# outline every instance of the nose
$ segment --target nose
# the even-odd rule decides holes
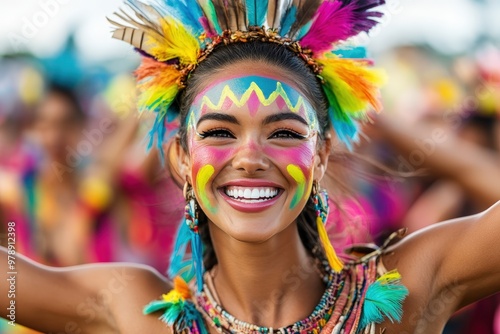
[[[270,166],[269,160],[263,151],[260,144],[253,140],[248,140],[241,145],[238,149],[233,160],[232,164],[234,168],[238,170],[243,171],[249,174],[253,174],[259,171],[263,171],[267,170]]]

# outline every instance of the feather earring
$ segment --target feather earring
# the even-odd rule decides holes
[[[317,217],[316,219],[316,223],[320,240],[330,266],[336,273],[341,272],[343,268],[343,264],[341,260],[337,257],[336,253],[331,243],[325,227],[325,223],[327,222],[329,210],[328,197],[328,193],[324,190],[320,190],[319,182],[314,181],[311,195],[313,203],[314,203]]]
[[[198,219],[197,204],[195,196],[194,191],[187,181],[185,184],[183,193],[186,200],[185,217],[185,224],[190,228],[191,242],[192,262],[193,262],[196,278],[197,288],[200,292],[203,288],[203,275],[204,271],[203,264],[203,247],[198,228]]]

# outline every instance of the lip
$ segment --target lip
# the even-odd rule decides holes
[[[233,180],[225,184],[218,189],[218,191],[228,204],[236,210],[243,212],[250,213],[255,213],[263,211],[272,206],[276,204],[276,203],[283,193],[283,188],[279,185],[275,183],[265,180],[251,179],[247,179],[243,180]],[[225,194],[224,188],[229,186],[254,187],[270,187],[279,189],[278,195],[271,199],[263,202],[249,203],[245,203],[234,199]]]

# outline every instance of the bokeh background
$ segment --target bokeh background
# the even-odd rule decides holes
[[[45,264],[63,266],[92,262],[129,261],[150,264],[165,273],[174,232],[183,214],[183,201],[175,173],[165,168],[157,149],[148,150],[147,132],[151,122],[149,115],[136,116],[133,71],[141,59],[127,44],[111,39],[111,26],[106,19],[123,4],[118,0],[34,0],[12,1],[2,0],[0,4],[0,243],[6,245],[5,231],[8,222],[16,222],[16,251]],[[385,17],[378,28],[349,42],[363,47],[378,66],[385,68],[388,79],[382,93],[385,109],[383,115],[373,115],[373,124],[365,126],[355,153],[364,158],[347,161],[362,177],[348,178],[349,186],[357,190],[355,195],[339,195],[330,216],[330,233],[337,247],[342,248],[354,243],[379,241],[402,226],[415,231],[438,222],[484,210],[500,199],[500,0],[386,0]],[[494,296],[461,311],[450,322],[444,333],[500,334],[500,299]],[[0,333],[36,333],[20,326],[12,327],[0,321]],[[166,126],[174,130],[175,123]]]

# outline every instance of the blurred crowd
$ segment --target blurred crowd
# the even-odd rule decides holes
[[[162,273],[166,270],[175,232],[184,212],[182,190],[165,162],[169,154],[167,141],[164,157],[155,149],[147,150],[147,132],[152,120],[148,114],[136,115],[133,75],[86,68],[72,58],[71,40],[66,49],[57,57],[43,61],[24,54],[0,58],[0,244],[6,245],[5,230],[8,222],[16,222],[16,251],[41,263],[53,266],[66,266],[95,262],[128,261],[152,265]],[[398,47],[377,58],[377,64],[386,69],[389,79],[383,91],[385,113],[373,116],[373,123],[363,127],[359,145],[353,154],[340,147],[335,147],[333,160],[352,155],[344,164],[356,164],[345,187],[357,189],[356,195],[335,197],[340,199],[330,216],[330,231],[337,248],[343,248],[359,243],[380,243],[392,232],[404,227],[413,232],[439,222],[476,213],[490,206],[500,199],[500,49],[485,45],[472,54],[456,58],[447,58],[425,47]],[[445,333],[500,333],[500,299],[494,296],[458,313],[448,324]],[[342,189],[341,185],[331,184],[332,188]]]

